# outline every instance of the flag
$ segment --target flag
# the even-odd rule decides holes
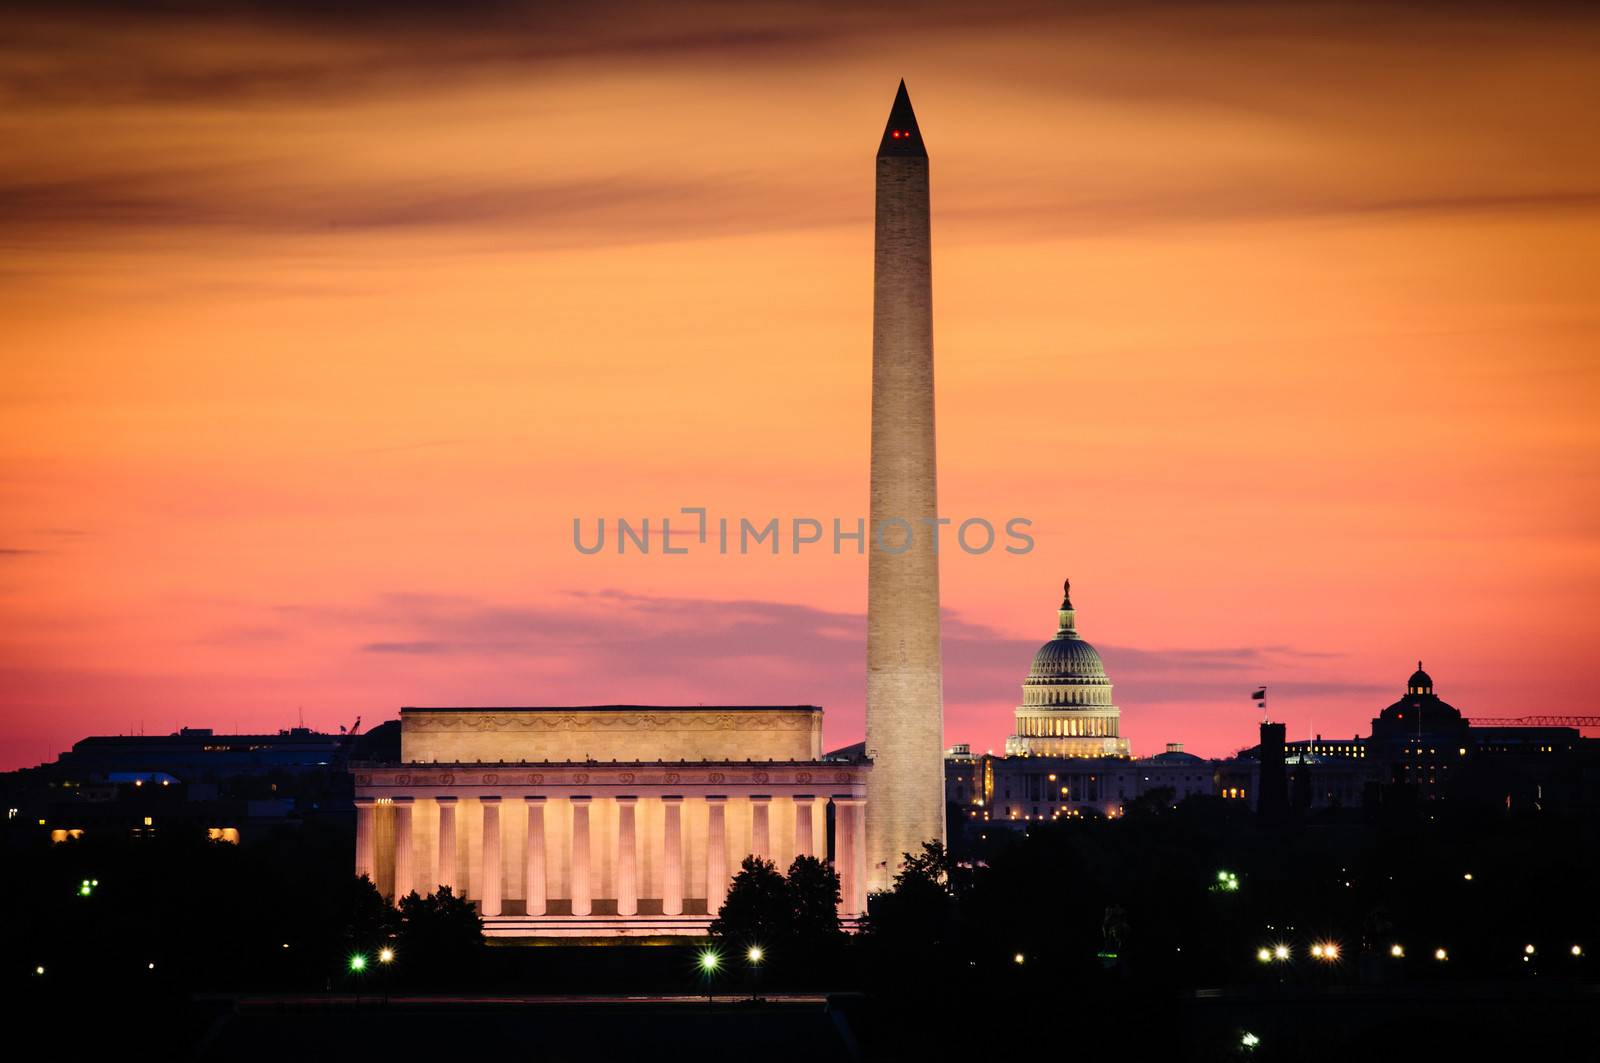
[[[1251,696],[1252,699],[1259,701],[1265,700],[1266,696],[1266,690],[1264,687],[1256,690]]]

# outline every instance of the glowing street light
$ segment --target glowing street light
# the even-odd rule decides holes
[[[1285,944],[1279,944],[1274,947],[1273,952],[1274,959],[1282,962],[1290,958],[1290,948]]]
[[[385,964],[392,963],[395,957],[394,949],[386,947],[379,951],[378,956],[379,961]]]
[[[757,965],[761,963],[764,957],[764,950],[759,946],[751,946],[747,952],[747,960],[753,965]]]
[[[37,965],[34,972],[36,976],[44,976],[46,968],[42,965]]]
[[[1581,957],[1583,953],[1582,946],[1575,944],[1571,946],[1570,952],[1573,957]]]
[[[1434,955],[1435,961],[1444,962],[1448,960],[1448,953],[1446,949],[1441,947],[1435,949]]]
[[[1530,956],[1534,955],[1536,950],[1534,944],[1530,943],[1525,946],[1523,951],[1526,956]]]
[[[714,975],[720,964],[720,955],[713,949],[704,949],[698,957],[698,965],[706,980],[708,1005],[713,1000],[713,983]]]
[[[1247,1031],[1242,1035],[1241,1042],[1241,1046],[1247,1050],[1256,1048],[1260,1043],[1260,1038],[1252,1032]]]
[[[1317,943],[1312,945],[1310,950],[1312,957],[1328,961],[1336,961],[1339,957],[1339,946],[1333,942]]]
[[[355,953],[350,957],[349,964],[350,971],[354,973],[360,973],[365,969],[367,961],[365,955],[360,953]]]
[[[1023,965],[1026,958],[1024,954],[1018,951],[1013,958],[1013,962],[1017,965]]]
[[[1258,961],[1262,963],[1270,963],[1273,958],[1273,952],[1269,949],[1264,947],[1259,949],[1256,954]]]
[[[1405,954],[1404,947],[1397,943],[1392,945],[1389,950],[1390,956],[1394,958],[1403,958]]]

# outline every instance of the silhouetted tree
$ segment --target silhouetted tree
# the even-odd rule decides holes
[[[339,905],[343,925],[342,938],[345,953],[370,951],[387,943],[398,927],[397,913],[385,900],[371,880],[365,874],[348,878]]]
[[[751,855],[742,860],[740,871],[731,882],[726,898],[710,928],[711,936],[739,943],[759,945],[769,950],[789,937],[793,918],[789,886],[773,862]]]
[[[400,922],[397,945],[401,967],[413,980],[452,980],[474,969],[484,940],[482,919],[475,904],[455,894],[449,886],[441,885],[437,892],[424,897],[413,891],[401,900],[399,906]]]
[[[842,933],[838,912],[841,896],[839,876],[832,865],[816,857],[801,855],[793,861],[786,874],[790,911],[790,933],[796,946],[803,950],[812,951],[834,945]]]
[[[954,939],[958,911],[956,901],[957,869],[942,842],[926,842],[919,854],[905,853],[902,869],[896,874],[893,890],[872,897],[870,911],[864,928],[878,946],[908,957],[929,954]]]

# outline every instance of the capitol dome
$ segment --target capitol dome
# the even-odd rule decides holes
[[[1035,654],[1030,671],[1029,679],[1083,678],[1088,679],[1104,679],[1106,674],[1102,661],[1093,646],[1080,638],[1074,632],[1068,637],[1058,637],[1044,644]]]
[[[1023,703],[1016,709],[1016,732],[1007,742],[1008,754],[1063,756],[1128,756],[1128,744],[1118,733],[1120,712],[1113,701],[1112,685],[1097,650],[1078,635],[1068,580],[1058,615],[1057,635],[1036,651],[1023,688]]]

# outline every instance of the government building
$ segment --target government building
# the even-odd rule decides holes
[[[1130,744],[1119,735],[1120,712],[1112,699],[1112,685],[1097,651],[1076,632],[1076,613],[1070,599],[1070,581],[1065,582],[1056,635],[1037,650],[1023,688],[1023,703],[1015,711],[1016,733],[1006,740],[1007,755],[1073,757],[1128,757]]]
[[[1419,665],[1405,682],[1404,694],[1373,718],[1370,737],[1286,739],[1284,723],[1262,722],[1260,744],[1227,758],[1206,759],[1184,752],[1182,743],[1169,743],[1163,753],[1135,758],[1117,731],[1120,714],[1111,699],[1111,684],[1097,652],[1079,637],[1070,597],[1062,600],[1057,635],[1034,655],[1005,755],[974,754],[968,745],[953,745],[946,753],[946,806],[951,836],[958,848],[965,837],[995,830],[1026,830],[1031,824],[1089,817],[1117,818],[1134,802],[1209,797],[1274,819],[1382,808],[1403,810],[1421,803],[1444,800],[1494,806],[1511,812],[1600,807],[1600,741],[1581,736],[1582,717],[1545,725],[1540,718],[1480,726],[1436,695],[1433,678]]]
[[[853,921],[866,904],[864,805],[871,763],[860,756],[822,754],[822,709],[812,706],[697,707],[593,706],[513,708],[403,708],[397,763],[352,763],[357,818],[355,868],[392,899],[445,886],[477,903],[489,936],[648,937],[704,935],[743,857],[754,854],[786,868],[798,854],[831,859],[841,878],[841,917]]]

